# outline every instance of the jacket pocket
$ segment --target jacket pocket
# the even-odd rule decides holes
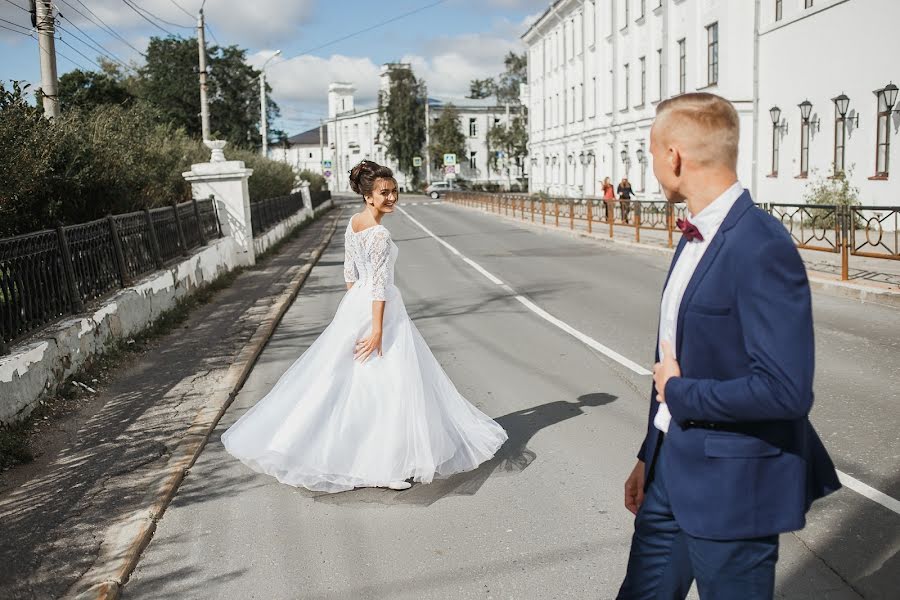
[[[762,439],[742,434],[718,433],[708,433],[705,439],[704,446],[705,456],[712,458],[757,458],[777,456],[782,454],[782,450]]]
[[[721,306],[707,305],[695,303],[690,303],[687,308],[688,311],[704,315],[717,316],[723,316],[731,313],[731,306]]]

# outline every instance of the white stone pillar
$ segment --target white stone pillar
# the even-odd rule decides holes
[[[191,184],[193,197],[199,200],[212,196],[215,200],[223,235],[231,237],[236,247],[238,265],[255,265],[255,253],[253,244],[248,182],[253,169],[246,169],[243,161],[229,161],[225,159],[223,150],[227,142],[219,140],[208,140],[203,142],[212,151],[210,162],[193,164],[190,171],[183,173],[183,177]]]
[[[303,208],[312,211],[312,204],[310,188],[310,182],[305,180],[300,180],[299,187],[303,203]]]

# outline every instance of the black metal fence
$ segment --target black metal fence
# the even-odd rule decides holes
[[[303,205],[301,192],[291,194],[250,203],[252,232],[255,237],[263,233],[278,223],[302,209]],[[331,192],[326,190],[318,192],[311,192],[312,206],[314,210],[331,199]]]
[[[208,239],[221,236],[215,202],[210,198],[155,209],[113,216],[77,225],[65,226],[0,240],[0,354],[6,353],[9,344],[64,316],[81,312],[87,302],[100,298],[142,276],[162,267],[196,247],[205,245]]]

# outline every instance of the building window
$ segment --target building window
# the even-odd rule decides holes
[[[846,118],[841,116],[836,107],[835,112],[835,135],[834,158],[834,175],[836,176],[843,173],[845,169],[845,154],[846,132]]]
[[[801,119],[801,129],[800,133],[801,139],[800,170],[799,178],[800,177],[804,178],[808,176],[809,160],[810,123],[808,119]]]
[[[775,21],[781,21],[783,14],[783,0],[775,0]]]
[[[559,93],[557,92],[555,102],[555,109],[556,113],[555,124],[557,126],[561,124],[563,120],[562,107]]]
[[[593,76],[591,90],[592,94],[591,109],[591,117],[595,117],[597,110],[597,98],[598,94],[597,83],[597,78]]]
[[[568,109],[569,113],[568,115],[570,123],[574,123],[576,119],[576,93],[575,86],[571,86],[569,105]]]
[[[813,0],[804,0],[804,4],[805,8],[812,8],[814,3]]]
[[[679,60],[679,93],[683,95],[686,91],[686,40],[683,38],[677,42],[678,46]]]
[[[639,4],[640,10],[639,19],[645,17],[646,13],[646,0],[639,0]]]
[[[477,169],[477,159],[476,161],[477,152],[475,151],[470,151],[469,156],[469,168],[473,171]]]
[[[477,137],[477,118],[469,118],[469,137]]]
[[[644,106],[646,101],[646,57],[639,57],[640,71],[640,106]]]
[[[578,99],[577,112],[577,119],[581,122],[584,118],[584,104],[585,106],[584,97],[584,85],[580,82],[578,86],[579,87],[577,99]]]
[[[877,132],[876,153],[876,177],[887,177],[889,170],[890,128],[890,119],[891,111],[887,105],[885,93],[878,93],[878,100]]]
[[[628,24],[630,20],[630,8],[631,0],[624,0],[624,23],[625,23],[624,27],[628,28]]]
[[[664,93],[664,78],[665,78],[663,62],[663,52],[662,48],[657,49],[658,70],[658,100],[662,100]]]
[[[623,108],[626,109],[630,106],[630,66],[627,62],[624,65],[624,103]]]
[[[717,22],[707,26],[708,48],[708,85],[713,85],[717,84],[718,80],[719,60],[718,55],[719,46],[718,33],[718,24]]]

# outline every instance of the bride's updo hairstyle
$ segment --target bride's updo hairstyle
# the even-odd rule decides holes
[[[352,169],[349,177],[351,189],[364,197],[371,196],[377,179],[395,179],[391,169],[368,160],[363,160]]]

